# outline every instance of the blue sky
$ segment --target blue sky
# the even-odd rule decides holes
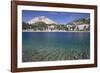
[[[27,10],[23,10],[22,13],[22,21],[27,22],[32,19],[39,16],[45,16],[60,24],[67,24],[67,23],[72,21],[76,19],[87,17],[90,17],[90,14],[88,13],[82,13],[68,12],[60,12],[46,11],[39,11]]]

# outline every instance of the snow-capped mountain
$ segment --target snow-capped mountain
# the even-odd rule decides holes
[[[38,16],[40,17],[36,17],[32,19],[29,21],[28,22],[29,24],[33,24],[37,22],[43,22],[47,24],[56,24],[58,23],[44,16]]]

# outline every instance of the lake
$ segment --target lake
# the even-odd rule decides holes
[[[73,60],[86,59],[90,59],[90,32],[22,32],[22,61],[25,62],[30,62],[45,61],[49,61],[64,60]]]

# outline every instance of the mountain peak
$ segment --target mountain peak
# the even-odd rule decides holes
[[[37,16],[39,17],[35,17],[29,21],[28,22],[29,24],[33,24],[37,22],[43,22],[47,24],[58,24],[56,22],[49,18],[45,16]]]

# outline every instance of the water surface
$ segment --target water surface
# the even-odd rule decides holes
[[[23,49],[22,54],[23,54],[22,59],[23,62],[41,61],[49,61],[64,60],[72,60],[85,59],[89,59],[90,57],[90,32],[22,32],[22,51]]]

